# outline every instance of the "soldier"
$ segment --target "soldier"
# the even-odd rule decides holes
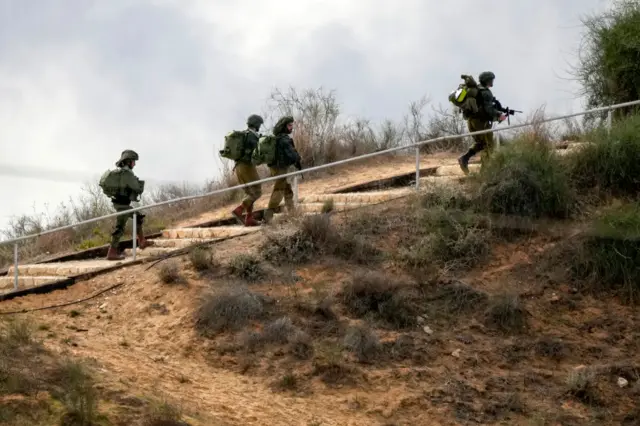
[[[244,141],[244,149],[245,155],[236,161],[234,168],[236,176],[240,184],[246,184],[256,181],[260,179],[256,166],[252,164],[251,154],[256,149],[260,137],[259,130],[264,121],[261,116],[255,114],[248,116],[247,123],[248,127],[246,137]],[[257,226],[260,224],[253,218],[253,208],[254,204],[262,195],[261,184],[256,185],[244,188],[245,196],[241,204],[232,211],[233,216],[237,219],[239,223],[248,226]],[[242,222],[242,214],[246,210],[246,219]]]
[[[491,129],[494,121],[498,120],[500,123],[508,117],[496,109],[494,103],[495,99],[490,89],[493,85],[495,77],[494,72],[486,71],[479,74],[479,82],[477,98],[478,112],[468,119],[468,128],[470,132],[473,132]],[[468,165],[470,158],[480,151],[485,150],[487,156],[490,155],[494,147],[493,133],[489,132],[484,134],[473,136],[474,143],[464,155],[458,158],[459,165],[465,174],[469,174]]]
[[[273,131],[276,141],[275,159],[273,163],[267,164],[269,168],[271,177],[288,173],[291,166],[295,166],[298,171],[302,169],[300,156],[295,148],[293,140],[290,135],[293,129],[294,119],[290,116],[285,116],[280,119],[274,127]],[[274,211],[280,204],[284,197],[286,209],[290,212],[294,210],[293,193],[291,186],[285,177],[275,181],[273,191],[269,201],[268,207],[265,213],[265,221],[267,222],[273,217]]]
[[[123,151],[119,160],[115,163],[117,169],[106,172],[101,179],[100,184],[104,191],[111,199],[114,209],[118,212],[120,212],[132,209],[131,204],[132,201],[138,201],[138,197],[143,193],[145,182],[137,178],[132,170],[135,166],[136,162],[139,158],[138,154],[132,150]],[[134,214],[125,214],[117,217],[116,222],[107,256],[107,260],[123,260],[125,257],[119,247],[120,240],[124,234],[127,221]],[[154,244],[146,240],[144,236],[143,225],[145,215],[138,212],[136,214],[138,248],[143,249]]]

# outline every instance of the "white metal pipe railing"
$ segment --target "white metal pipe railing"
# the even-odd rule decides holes
[[[0,241],[0,246],[13,243],[17,253],[17,243],[33,238],[92,223],[126,214],[136,213],[143,210],[185,201],[203,198],[278,180],[289,177],[297,177],[302,174],[326,169],[353,162],[412,148],[418,148],[425,145],[460,138],[527,127],[532,125],[550,122],[574,117],[603,112],[608,112],[607,121],[607,128],[611,127],[612,116],[611,111],[619,108],[640,105],[640,100],[632,101],[583,111],[520,124],[509,125],[501,128],[489,129],[456,135],[449,135],[392,148],[317,166],[291,172],[282,175],[266,178],[246,184],[242,184],[231,187],[215,190],[204,194],[182,197],[153,204],[134,208],[126,211],[114,213],[57,228],[4,241]],[[416,178],[419,179],[419,158],[417,153],[416,168]],[[18,259],[15,255],[15,268],[17,272]]]
[[[133,259],[135,262],[136,258],[137,238],[137,212],[134,212],[132,218],[133,216],[132,229],[132,253]]]

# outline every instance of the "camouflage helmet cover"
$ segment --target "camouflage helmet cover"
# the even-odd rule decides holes
[[[479,80],[481,84],[485,84],[494,80],[495,79],[495,75],[493,72],[489,71],[486,71],[479,74]]]
[[[137,161],[139,158],[138,154],[135,151],[131,150],[124,150],[121,154],[121,155],[120,159],[116,162],[116,166],[120,167],[124,162],[124,161],[129,160]]]
[[[259,115],[255,114],[251,114],[247,119],[247,126],[257,128],[261,126],[264,122],[263,118]]]

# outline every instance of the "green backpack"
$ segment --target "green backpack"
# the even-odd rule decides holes
[[[256,148],[252,154],[252,163],[255,165],[267,164],[272,164],[275,162],[276,154],[276,144],[277,138],[272,135],[267,135],[261,137]]]
[[[459,85],[458,88],[451,92],[449,96],[449,101],[455,106],[461,109],[464,115],[468,116],[476,114],[479,110],[479,108],[476,99],[479,92],[478,85],[472,76],[466,75],[460,75],[464,82]]]
[[[111,198],[121,195],[122,191],[121,182],[121,175],[124,170],[120,168],[116,169],[108,170],[103,174],[99,181],[99,185],[103,191],[105,195]]]
[[[245,154],[245,141],[247,134],[248,130],[238,131],[233,130],[225,136],[224,149],[219,151],[221,157],[229,159],[235,161],[240,160]]]

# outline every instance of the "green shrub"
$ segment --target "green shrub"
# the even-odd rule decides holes
[[[480,183],[478,201],[480,208],[491,213],[537,217],[567,218],[575,210],[576,197],[563,161],[548,144],[542,141],[531,141],[520,138],[493,154],[482,168],[479,177]]]
[[[627,303],[638,303],[640,295],[640,203],[634,203],[610,210],[597,219],[593,225],[591,234],[584,237],[576,247],[572,260],[571,271],[574,277],[584,289],[596,291],[611,291],[620,296]]]
[[[317,215],[305,216],[296,227],[278,229],[267,234],[265,243],[261,246],[260,251],[267,260],[277,264],[300,264],[324,256],[334,256],[359,263],[368,263],[379,258],[381,252],[366,241],[364,237],[350,232],[348,227],[338,228],[332,223],[330,215],[323,214]]]
[[[248,282],[255,282],[261,280],[266,276],[266,272],[263,267],[259,259],[252,255],[248,254],[240,254],[231,259],[229,264],[230,272],[234,275]]]
[[[604,129],[593,132],[590,138],[592,143],[587,145],[582,149],[571,155],[570,160],[571,177],[577,187],[584,191],[591,191],[597,187],[616,195],[626,195],[637,196],[640,185],[640,115],[634,115],[626,119],[616,122],[609,133]]]
[[[491,231],[483,222],[484,218],[467,211],[457,212],[448,211],[442,208],[434,208],[425,211],[419,221],[419,237],[408,245],[399,251],[399,260],[404,264],[413,268],[427,268],[437,265],[449,270],[464,270],[475,266],[487,259],[490,252]]]

